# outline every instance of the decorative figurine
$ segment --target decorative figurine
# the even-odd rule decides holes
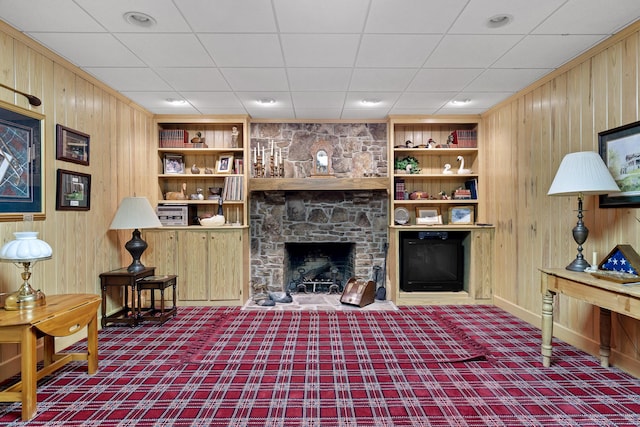
[[[187,199],[186,190],[186,182],[182,184],[182,188],[180,192],[167,192],[165,195],[165,200],[185,200]]]
[[[238,146],[238,140],[239,132],[237,127],[235,126],[232,127],[231,138],[231,147],[233,148],[237,148]]]
[[[448,163],[444,165],[443,174],[452,174],[453,172],[451,170],[451,164]]]
[[[457,161],[460,162],[460,166],[457,172],[459,174],[471,174],[473,170],[469,169],[465,169],[464,166],[464,159],[461,155],[457,157]]]
[[[200,173],[200,169],[195,165],[197,164],[193,164],[193,166],[191,168],[191,173],[194,174],[198,174]]]

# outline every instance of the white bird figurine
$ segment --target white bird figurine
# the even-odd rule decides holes
[[[444,169],[442,173],[445,174],[452,174],[453,172],[451,170],[451,165],[448,163],[444,165]]]
[[[458,162],[460,162],[460,166],[457,172],[459,174],[471,174],[473,170],[469,169],[465,169],[464,166],[464,160],[463,156],[458,156],[457,159]]]

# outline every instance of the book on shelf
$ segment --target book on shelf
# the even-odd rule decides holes
[[[189,142],[189,135],[187,130],[181,129],[164,129],[159,131],[159,143],[161,148],[183,148],[185,144]]]
[[[405,183],[404,179],[400,179],[396,178],[395,183],[395,200],[404,200],[405,188]]]
[[[222,194],[223,200],[229,200],[238,201],[243,199],[243,176],[226,176],[224,182],[223,190]]]
[[[470,192],[471,199],[478,199],[478,192],[477,188],[478,186],[478,182],[476,178],[472,179],[470,179],[465,182],[465,188],[471,191]]]

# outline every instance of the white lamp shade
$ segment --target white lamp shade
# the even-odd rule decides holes
[[[29,262],[51,258],[52,254],[52,250],[51,246],[42,240],[37,238],[39,232],[28,231],[26,232],[14,232],[15,239],[5,244],[0,250],[0,260],[8,262]]]
[[[109,229],[135,229],[154,228],[163,227],[157,215],[147,199],[144,197],[127,197],[122,200]]]
[[[592,151],[569,153],[563,159],[547,194],[550,195],[566,195],[589,194],[594,195],[620,192],[619,188],[599,154]]]

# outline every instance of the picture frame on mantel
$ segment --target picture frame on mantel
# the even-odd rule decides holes
[[[90,162],[89,154],[90,144],[90,135],[59,124],[56,124],[56,159],[68,162],[89,166]]]
[[[4,135],[0,142],[0,222],[34,220],[44,220],[46,216],[44,198],[45,194],[43,152],[42,138],[44,134],[44,116],[33,111],[0,101],[0,134]]]
[[[599,195],[599,207],[604,208],[635,207],[640,207],[640,184],[637,178],[640,174],[640,121],[638,121],[598,133],[599,152],[613,178],[621,189],[620,193]]]

